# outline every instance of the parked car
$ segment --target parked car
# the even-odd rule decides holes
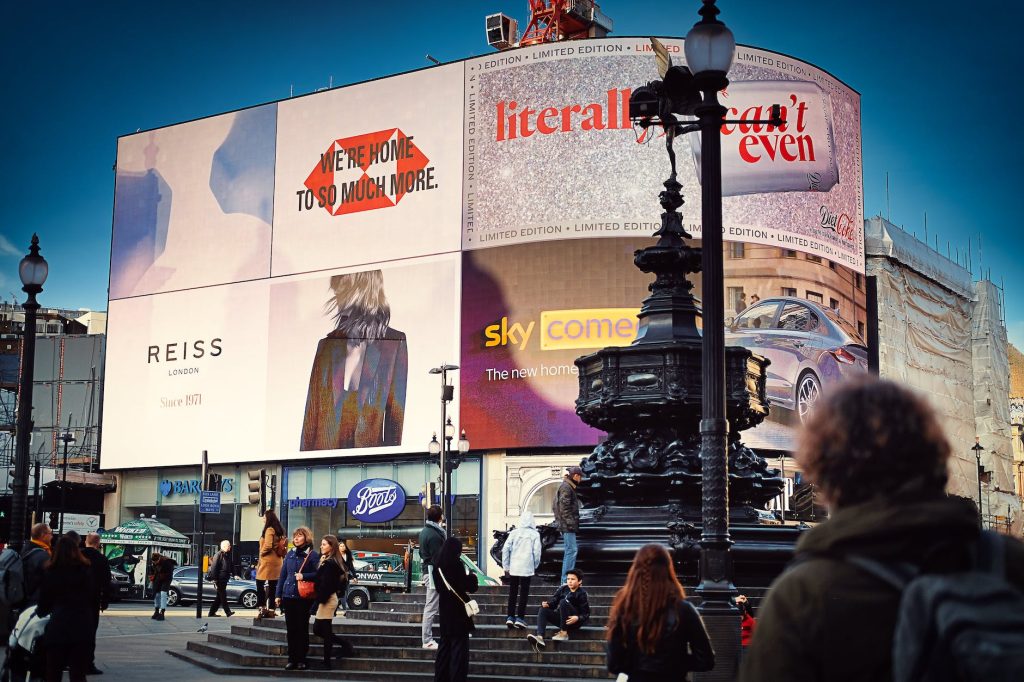
[[[766,382],[767,395],[771,404],[795,411],[802,423],[809,410],[827,387],[847,377],[867,371],[867,349],[857,331],[834,311],[809,301],[792,297],[776,297],[762,300],[746,308],[726,329],[726,344],[741,346],[769,359]]]
[[[131,587],[131,579],[128,573],[115,568],[111,568],[111,579],[109,593],[111,601],[118,601],[130,597]]]
[[[357,581],[348,587],[345,601],[350,610],[366,609],[372,601],[389,601],[391,592],[405,592],[407,576],[403,556],[396,554],[355,550],[353,554]],[[463,555],[462,559],[468,573],[476,575],[480,585],[498,586],[500,582],[484,574],[469,557]],[[412,584],[423,585],[422,566],[418,556],[418,551],[414,549],[412,553],[415,559],[412,563]]]
[[[198,568],[194,566],[178,567],[174,573],[168,596],[168,606],[183,605],[195,601],[197,594]],[[255,581],[232,578],[228,583],[226,592],[229,600],[237,603],[246,608],[255,608],[257,601]],[[203,588],[203,602],[212,602],[215,596],[215,586],[204,579]]]

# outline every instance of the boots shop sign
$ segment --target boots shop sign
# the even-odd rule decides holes
[[[347,499],[348,510],[351,516],[360,521],[368,523],[381,523],[391,521],[400,515],[404,509],[406,498],[404,491],[400,484],[394,481],[386,479],[368,479],[359,483],[352,488]]]

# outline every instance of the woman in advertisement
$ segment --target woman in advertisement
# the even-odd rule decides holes
[[[320,559],[319,554],[312,548],[313,534],[308,527],[298,527],[293,533],[293,549],[286,554],[278,581],[276,603],[283,610],[286,622],[288,657],[287,670],[304,670],[309,667],[306,659],[309,649],[309,616],[315,596],[315,581]]]
[[[274,598],[276,591],[278,576],[280,575],[283,558],[287,552],[287,541],[285,531],[275,512],[267,509],[264,516],[265,521],[263,530],[261,535],[259,557],[256,575],[257,606],[259,610],[259,617],[275,617]]]
[[[324,307],[335,321],[335,329],[319,342],[311,372],[300,446],[303,451],[401,445],[408,367],[408,352],[405,334],[390,327],[390,308],[385,295],[381,269],[333,276],[329,284],[333,294]]]

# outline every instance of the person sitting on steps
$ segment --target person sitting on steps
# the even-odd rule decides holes
[[[582,587],[583,573],[574,567],[567,571],[566,584],[559,587],[550,600],[543,602],[538,612],[536,633],[528,635],[527,638],[537,651],[546,647],[544,636],[548,624],[560,625],[559,632],[552,637],[552,641],[565,641],[569,639],[568,631],[578,629],[590,619],[590,607],[587,593]]]

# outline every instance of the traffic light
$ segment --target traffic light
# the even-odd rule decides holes
[[[222,489],[222,485],[223,475],[211,472],[207,474],[207,479],[204,483],[204,490],[220,492]]]
[[[267,508],[267,475],[265,469],[247,470],[248,486],[248,500],[249,504],[259,504],[259,516],[263,516]]]

